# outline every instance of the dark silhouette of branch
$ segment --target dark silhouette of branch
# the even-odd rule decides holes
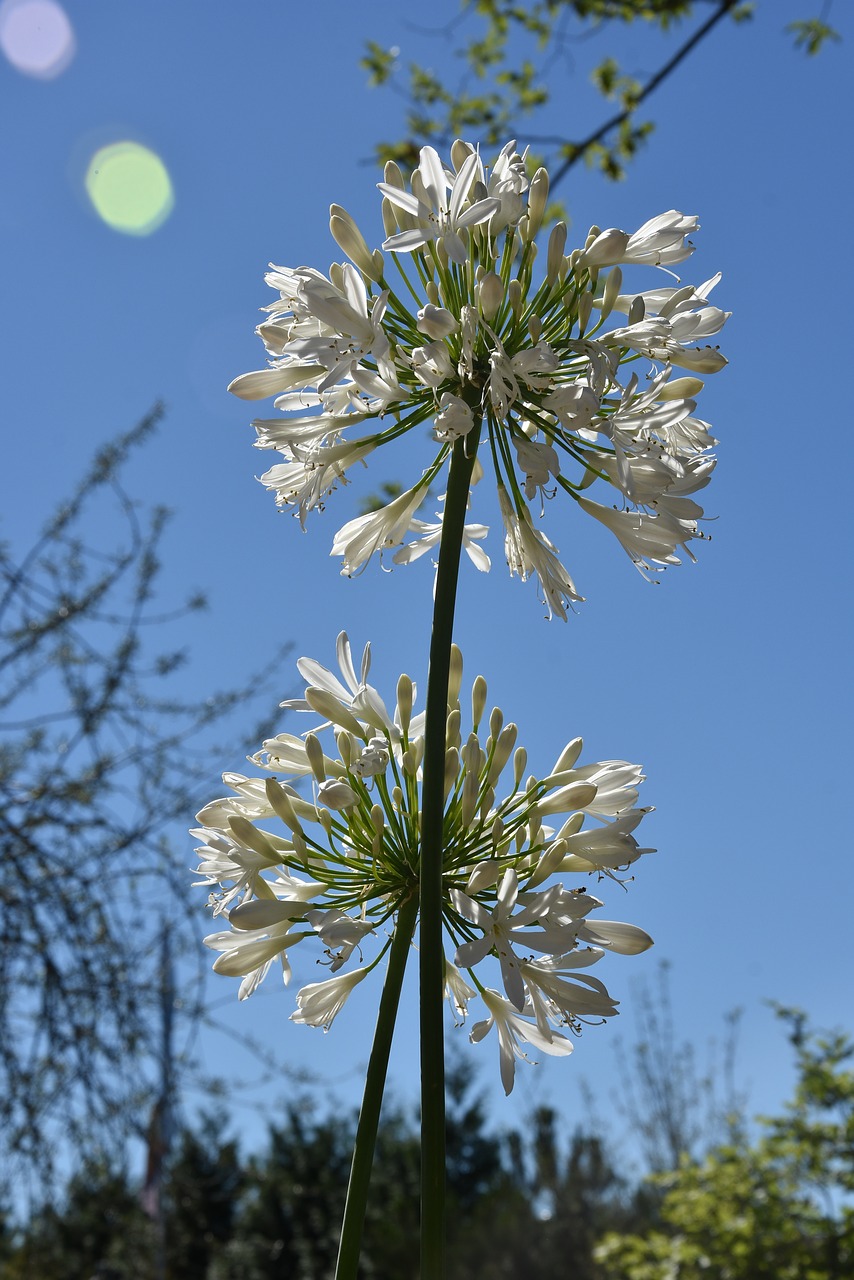
[[[676,52],[647,82],[637,94],[632,96],[632,104],[614,115],[586,138],[577,143],[564,142],[560,145],[564,151],[571,148],[572,152],[550,177],[550,186],[553,191],[575,164],[582,159],[589,149],[599,143],[630,119],[635,109],[653,93],[674,71],[728,13],[738,4],[740,0],[721,0],[716,9],[697,29]]]

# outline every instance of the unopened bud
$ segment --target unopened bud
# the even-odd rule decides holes
[[[522,287],[518,279],[513,278],[510,282],[508,288],[508,297],[514,316],[518,318],[521,311]]]
[[[474,148],[468,143],[461,139],[456,139],[453,143],[450,150],[451,160],[456,171],[459,172],[469,155],[473,153]]]
[[[549,238],[547,258],[547,278],[550,284],[554,284],[560,274],[567,237],[567,228],[565,222],[558,222],[553,228]]]
[[[659,400],[666,401],[695,398],[702,390],[705,384],[701,379],[689,377],[682,377],[666,383],[659,391],[658,396]]]
[[[306,755],[315,778],[320,784],[326,780],[326,771],[324,765],[324,754],[320,741],[314,733],[308,733],[305,738]]]
[[[387,238],[397,234],[399,227],[396,212],[396,208],[387,197],[383,197],[381,208],[381,213],[384,230]]]
[[[408,734],[413,702],[413,686],[411,678],[403,673],[399,678],[397,686],[397,704],[401,730],[404,734]]]
[[[606,279],[600,308],[601,320],[606,319],[612,311],[619,294],[622,281],[622,270],[617,266],[612,269]]]
[[[427,334],[430,338],[438,340],[449,336],[459,328],[459,323],[456,317],[447,309],[429,304],[417,312],[417,327],[420,332]]]
[[[461,722],[461,713],[458,706],[448,713],[446,724],[446,746],[458,746],[461,740],[460,728]]]
[[[549,179],[547,171],[541,167],[536,172],[530,182],[528,193],[528,210],[527,214],[528,222],[526,238],[532,240],[537,236],[540,230],[549,194]]]
[[[641,295],[637,295],[631,302],[628,313],[628,324],[632,325],[640,323],[645,317],[645,300]]]
[[[503,283],[497,273],[491,272],[484,276],[480,284],[479,294],[480,310],[486,320],[491,321],[498,312],[504,300],[505,293]]]
[[[578,309],[578,323],[580,332],[583,333],[587,330],[592,310],[593,302],[593,296],[591,292],[587,291],[582,296],[579,302]]]
[[[339,246],[353,263],[371,279],[379,278],[374,275],[374,258],[363,236],[355,222],[343,207],[333,203],[330,208],[330,231]]]
[[[451,645],[448,697],[448,704],[451,708],[458,702],[463,672],[463,659],[461,651],[455,643]]]
[[[303,832],[290,798],[281,785],[274,779],[266,779],[265,790],[268,801],[276,814],[294,834]]]
[[[487,684],[484,678],[479,674],[475,680],[472,689],[472,723],[476,729],[479,725],[484,712],[487,696]]]
[[[629,239],[629,234],[614,228],[599,233],[591,240],[590,235],[585,246],[583,257],[585,264],[589,267],[597,267],[613,265],[623,261]],[[591,228],[591,234],[595,228]]]

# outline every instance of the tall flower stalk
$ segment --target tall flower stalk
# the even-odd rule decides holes
[[[234,793],[200,812],[202,882],[212,888],[212,907],[230,926],[205,940],[219,954],[214,969],[241,978],[240,996],[249,997],[274,963],[290,978],[289,950],[312,941],[323,948],[331,977],[300,989],[294,1021],[328,1028],[354,988],[385,959],[387,967],[356,1143],[337,1271],[338,1280],[355,1279],[369,1176],[393,1029],[409,947],[419,928],[422,1095],[422,1278],[440,1280],[444,1273],[444,997],[463,1021],[474,998],[486,1009],[469,1036],[477,1044],[495,1028],[502,1082],[509,1093],[523,1045],[564,1057],[584,1024],[612,1017],[617,1005],[602,982],[582,972],[610,951],[634,955],[652,942],[637,926],[594,918],[602,904],[583,884],[569,887],[560,875],[626,882],[626,871],[644,852],[633,834],[648,810],[637,807],[640,768],[619,759],[577,768],[581,739],[571,741],[545,777],[526,776],[527,757],[498,707],[485,720],[486,683],[478,676],[471,688],[471,732],[462,738],[461,656],[452,639],[462,552],[485,572],[487,526],[468,522],[475,483],[491,470],[497,491],[506,561],[512,575],[535,579],[548,616],[563,617],[583,598],[540,522],[558,492],[614,534],[645,577],[676,563],[701,533],[702,509],[694,498],[712,476],[714,438],[696,411],[701,378],[726,364],[717,348],[707,344],[728,317],[707,299],[718,279],[685,286],[669,269],[690,257],[697,219],[671,209],[632,233],[592,227],[583,245],[566,253],[566,226],[552,227],[539,269],[538,244],[548,197],[548,176],[508,144],[489,170],[474,147],[457,141],[448,167],[427,147],[408,186],[393,164],[381,184],[385,252],[371,248],[344,207],[333,205],[329,228],[349,260],[328,269],[272,267],[266,280],[278,294],[258,330],[270,357],[269,367],[237,378],[230,389],[245,399],[273,398],[280,417],[256,420],[257,446],[282,456],[260,479],[302,522],[374,452],[407,437],[406,466],[432,423],[420,475],[388,505],[344,523],[331,548],[352,577],[377,554],[404,565],[435,549],[436,575],[425,714],[414,713],[414,683],[402,674],[393,713],[369,681],[370,646],[357,671],[346,635],[338,639],[340,678],[311,658],[299,661],[306,697],[282,705],[321,718],[309,732],[273,737],[253,759],[268,777],[224,776]],[[664,268],[668,283],[638,292],[624,286],[623,267]],[[418,516],[429,489],[439,482],[446,488],[435,525]],[[503,993],[480,977],[483,965],[497,966]],[[588,496],[604,489],[620,496],[616,506]],[[512,788],[499,800],[501,778],[512,766]]]

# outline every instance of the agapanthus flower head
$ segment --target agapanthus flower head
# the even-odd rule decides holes
[[[201,884],[210,887],[212,910],[229,924],[204,940],[218,954],[214,970],[241,979],[239,997],[250,997],[275,963],[289,981],[294,947],[312,947],[331,977],[301,988],[293,1021],[328,1028],[352,991],[386,955],[399,910],[419,893],[424,716],[415,710],[416,690],[410,677],[401,675],[391,707],[369,682],[370,647],[357,668],[345,633],[338,640],[339,676],[311,658],[297,664],[307,684],[303,698],[287,700],[286,708],[313,718],[310,730],[273,736],[252,759],[256,775],[223,775],[232,793],[209,804],[197,815]],[[474,680],[470,698],[461,703],[462,656],[454,649],[447,716],[443,841],[446,990],[458,1020],[464,1021],[470,1001],[480,996],[489,1016],[471,1032],[475,1042],[497,1025],[502,1077],[509,1092],[521,1039],[554,1055],[571,1051],[566,1035],[616,1014],[616,1004],[601,982],[583,972],[609,952],[634,955],[652,942],[637,926],[597,918],[603,904],[588,885],[629,879],[629,868],[646,853],[633,834],[649,809],[638,807],[641,767],[619,760],[580,765],[581,739],[572,739],[544,778],[527,775],[527,754],[498,707],[487,713],[487,688],[482,676]]]
[[[713,342],[729,315],[708,301],[719,275],[696,287],[674,278],[671,268],[690,257],[699,219],[672,209],[649,220],[633,233],[594,226],[581,246],[568,249],[565,224],[544,231],[546,250],[538,259],[537,244],[548,196],[548,175],[542,168],[529,177],[526,155],[509,142],[489,167],[475,147],[457,140],[447,163],[429,146],[408,182],[392,162],[381,184],[383,248],[374,250],[342,205],[332,205],[330,231],[350,261],[332,264],[327,275],[308,267],[272,267],[266,281],[278,294],[258,330],[270,356],[269,368],[237,377],[229,389],[246,400],[272,397],[283,418],[256,420],[258,448],[276,450],[285,458],[260,477],[283,508],[292,507],[303,523],[371,452],[417,430],[425,449],[422,473],[404,478],[422,499],[433,480],[440,486],[455,449],[487,453],[498,483],[509,567],[519,574],[519,532],[541,517],[559,492],[616,534],[642,572],[676,563],[701,534],[703,510],[692,497],[711,478],[714,439],[695,413],[703,382],[677,372],[711,375],[727,362]],[[413,504],[396,502],[379,521],[351,521],[334,537],[333,552],[351,575],[386,546],[402,546],[423,533]],[[566,617],[566,604],[580,599],[549,538],[534,528],[533,549],[520,576],[535,576],[550,614]],[[629,290],[621,268],[666,270],[667,284]],[[398,465],[410,469],[410,447]]]

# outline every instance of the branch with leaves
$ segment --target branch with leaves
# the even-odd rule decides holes
[[[510,136],[523,136],[551,173],[552,191],[580,162],[598,168],[606,177],[619,180],[655,128],[652,118],[641,118],[640,107],[727,18],[738,23],[748,20],[756,5],[736,0],[545,0],[521,4],[508,0],[462,0],[460,14],[441,28],[411,27],[419,38],[429,37],[441,44],[443,65],[462,65],[464,72],[455,82],[414,60],[402,72],[400,50],[369,40],[361,62],[370,85],[391,88],[404,102],[403,136],[379,143],[375,151],[380,162],[392,160],[409,169],[417,166],[420,147],[426,143],[446,149],[456,137],[474,137],[489,147]],[[602,121],[584,135],[536,132],[536,120],[553,102],[566,80],[575,74],[579,46],[609,26],[639,21],[660,32],[668,49],[656,70],[643,77],[627,74],[610,55],[590,68],[589,78],[605,102],[615,104]],[[787,28],[796,46],[812,56],[840,37],[823,15],[790,23]],[[473,23],[479,24],[473,34],[462,36]]]

